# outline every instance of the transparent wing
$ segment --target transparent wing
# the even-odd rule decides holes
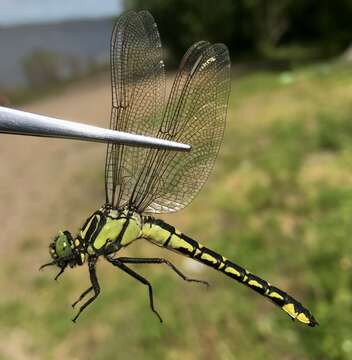
[[[212,45],[203,41],[193,45],[187,52],[182,60],[172,88],[160,128],[157,134],[158,137],[193,145],[190,153],[173,152],[164,150],[149,149],[144,166],[140,168],[136,182],[130,198],[130,205],[141,211],[155,213],[165,213],[177,211],[191,202],[206,181],[213,167],[222,141],[225,125],[228,99],[230,87],[230,61],[228,51],[225,45],[221,44]]]
[[[111,70],[112,92],[112,109],[110,123],[111,129],[146,135],[156,136],[161,125],[164,105],[165,82],[164,75],[164,64],[162,60],[162,52],[160,39],[156,23],[148,11],[136,12],[131,11],[120,16],[113,30],[111,41]],[[109,144],[107,148],[105,172],[106,203],[114,207],[121,207],[129,200],[140,170],[144,165],[149,154],[148,149],[138,148]]]

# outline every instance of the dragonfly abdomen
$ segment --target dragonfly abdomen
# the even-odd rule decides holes
[[[315,326],[317,323],[312,314],[299,302],[285,292],[273,286],[268,282],[253,274],[244,268],[230,261],[221,255],[206,247],[184,234],[180,232],[172,226],[161,220],[149,218],[144,223],[142,231],[143,237],[156,244],[190,257],[223,273],[233,279],[245,285],[253,290],[269,299],[284,310],[290,317],[310,326]]]

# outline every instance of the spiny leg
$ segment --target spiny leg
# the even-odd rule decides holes
[[[93,290],[93,286],[90,287],[82,293],[79,297],[71,306],[74,308],[77,304],[78,303],[90,292]]]
[[[136,272],[125,265],[118,259],[114,259],[110,257],[106,256],[106,258],[109,262],[115,266],[119,267],[122,270],[134,278],[148,287],[149,295],[150,307],[152,311],[156,314],[160,321],[161,322],[163,322],[161,317],[154,307],[153,294],[152,286],[149,281]]]
[[[186,281],[193,282],[201,283],[209,287],[209,283],[205,281],[191,278],[189,278],[185,275],[172,263],[166,259],[162,258],[141,258],[123,257],[119,257],[116,259],[123,263],[136,264],[165,264],[178,274],[182,279]]]
[[[95,257],[90,257],[88,260],[88,265],[91,283],[94,291],[94,295],[83,304],[80,308],[77,314],[71,321],[76,322],[77,319],[85,308],[97,298],[100,292],[100,288],[96,274],[96,269],[95,269],[97,258]]]

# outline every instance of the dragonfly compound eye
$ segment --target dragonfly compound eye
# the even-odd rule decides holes
[[[71,254],[72,256],[72,250],[71,246],[72,242],[72,238],[71,234],[67,231],[61,232],[63,231],[60,231],[54,240],[54,242],[50,244],[49,248],[50,254],[51,255],[53,259],[57,259],[70,257]]]

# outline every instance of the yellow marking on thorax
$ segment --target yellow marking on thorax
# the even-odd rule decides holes
[[[116,238],[119,234],[121,230],[126,219],[121,219],[117,220],[109,218],[107,218],[107,220],[105,224],[100,231],[93,243],[95,249],[100,249],[106,244],[108,240],[112,240]]]
[[[106,222],[100,231],[96,238],[94,242],[94,246],[96,249],[100,249],[106,245],[109,242],[116,240],[123,228],[125,223],[128,219],[127,218],[113,219],[108,217]],[[132,217],[131,217],[126,228],[125,229],[120,243],[122,246],[126,246],[141,236],[141,229],[136,220]]]
[[[84,229],[81,229],[80,234],[81,238],[84,239],[85,239],[85,238],[87,234],[87,232],[91,225],[94,219],[95,219],[99,220],[97,222],[98,225],[100,219],[100,215],[94,215],[87,224]]]
[[[80,253],[81,260],[82,264],[85,262],[86,256],[84,253]]]
[[[131,217],[127,227],[128,228],[126,228],[120,243],[122,246],[126,246],[141,236],[142,233],[141,228],[137,223],[135,219],[132,218]]]
[[[114,209],[110,209],[109,212],[109,217],[111,217],[115,219],[117,219],[119,215],[119,213],[116,209],[112,210]],[[101,211],[104,211],[102,208]]]

